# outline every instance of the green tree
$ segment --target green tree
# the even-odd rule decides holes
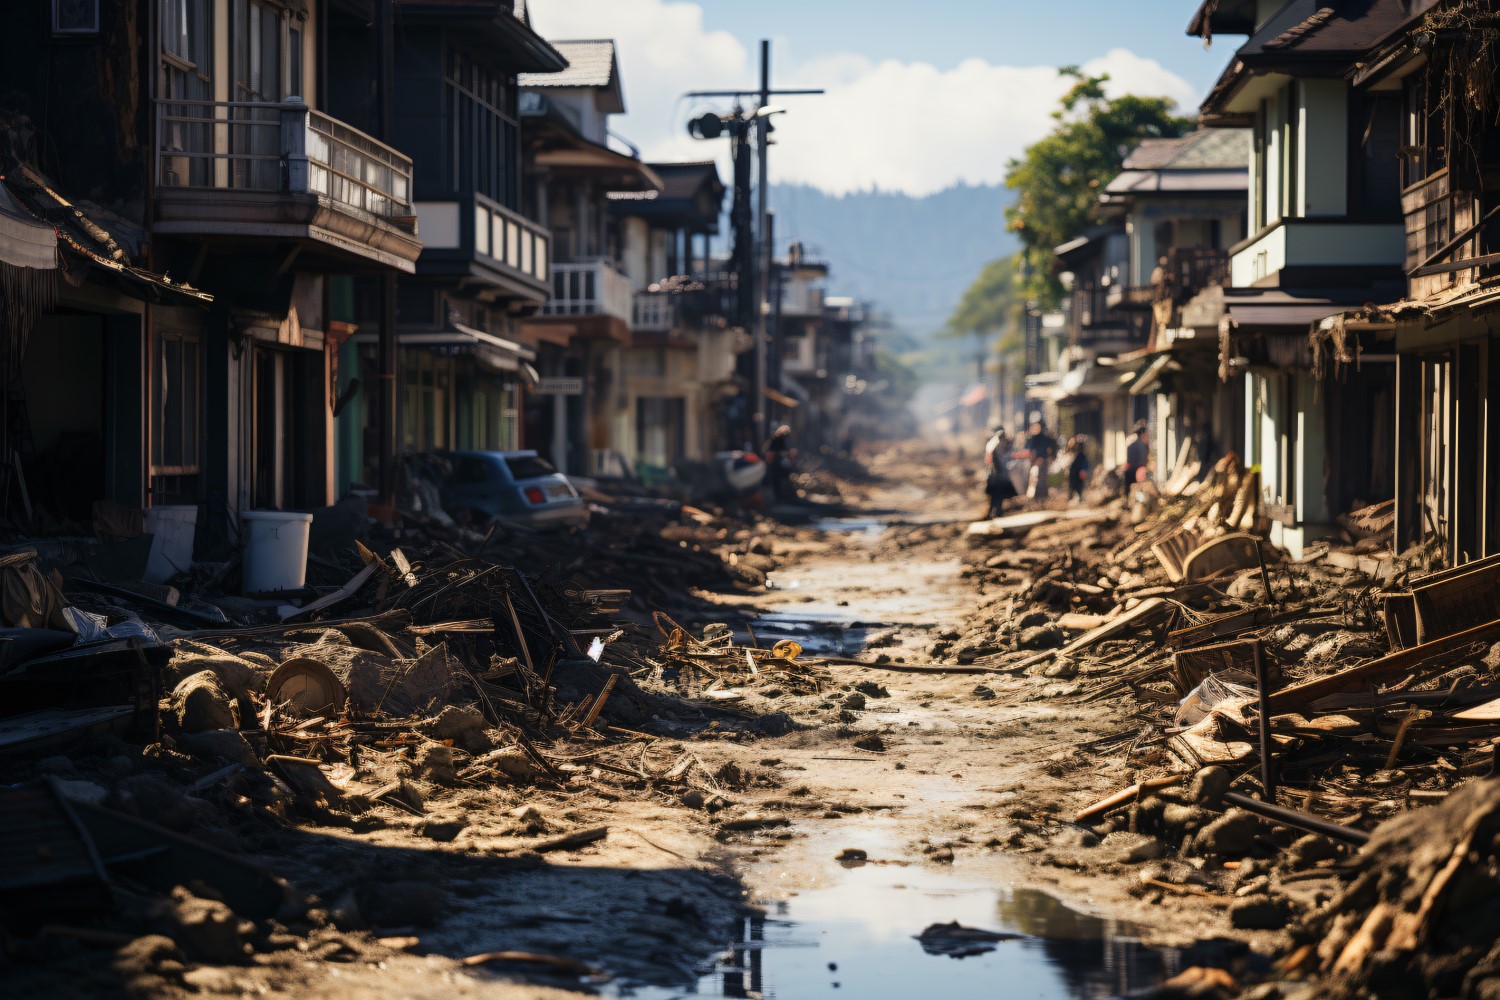
[[[1084,76],[1077,67],[1063,67],[1059,73],[1076,81],[1052,116],[1057,121],[1050,133],[1030,146],[1007,166],[1006,184],[1017,191],[1016,202],[1006,210],[1007,224],[1022,239],[1022,285],[1025,296],[1049,308],[1058,302],[1062,291],[1053,274],[1053,248],[1082,234],[1095,219],[1101,191],[1119,171],[1126,156],[1144,139],[1181,136],[1192,124],[1190,119],[1173,115],[1174,103],[1166,98],[1129,95],[1109,99],[1103,90],[1109,76]]]
[[[998,361],[1001,374],[1009,380],[1008,391],[1015,396],[1022,392],[1024,338],[1022,334],[1025,303],[1020,270],[1021,257],[1020,253],[988,262],[970,285],[940,332],[940,336],[953,339],[973,335],[982,349],[985,341],[990,341],[989,356]]]

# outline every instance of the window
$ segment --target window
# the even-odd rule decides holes
[[[52,30],[54,34],[71,35],[97,33],[99,29],[99,0],[52,0]]]
[[[158,138],[162,151],[186,154],[211,154],[213,150],[212,96],[212,3],[208,0],[159,0],[160,50],[159,98],[163,101],[162,135]],[[170,186],[203,186],[209,183],[214,161],[209,155],[185,155],[163,158],[161,183]]]
[[[305,97],[304,61],[305,25],[302,16],[288,11],[281,6],[256,0],[232,0],[232,72],[234,84],[234,100],[279,102],[290,96]]]
[[[491,481],[491,470],[487,462],[479,458],[471,456],[461,456],[454,460],[451,482],[455,485],[485,485]]]
[[[556,469],[546,460],[538,456],[507,456],[504,461],[514,481],[518,481],[546,477],[556,473]]]
[[[164,331],[158,334],[153,369],[152,401],[153,415],[152,438],[152,471],[154,475],[190,475],[198,472],[200,463],[199,430],[200,387],[199,342],[197,336],[173,331]]]
[[[450,144],[450,182],[456,190],[474,190],[511,209],[519,208],[519,133],[517,125],[514,79],[500,76],[456,50],[449,49],[446,68],[448,132]]]
[[[1419,183],[1447,166],[1447,106],[1440,97],[1430,101],[1431,93],[1424,74],[1418,73],[1406,84],[1402,156],[1403,166],[1402,183],[1405,188]]]

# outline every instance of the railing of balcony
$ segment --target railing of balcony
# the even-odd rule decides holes
[[[681,297],[668,292],[636,291],[633,296],[633,306],[632,327],[636,332],[653,333],[669,333],[676,327],[676,299]]]
[[[1213,285],[1226,285],[1229,281],[1229,255],[1227,250],[1209,247],[1177,247],[1167,253],[1167,264],[1155,275],[1159,279],[1153,287],[1158,298],[1170,297],[1180,302]]]
[[[411,192],[412,160],[381,142],[298,101],[278,103],[165,99],[156,101],[157,181],[160,187],[321,194],[341,204],[386,218],[404,218],[412,215]]]
[[[553,295],[542,308],[542,315],[569,316],[609,315],[629,323],[632,315],[632,291],[628,278],[613,267],[609,261],[601,260],[552,264]]]

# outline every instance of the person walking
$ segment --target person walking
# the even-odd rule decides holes
[[[986,445],[984,459],[986,476],[985,483],[985,492],[989,500],[988,517],[992,519],[1002,515],[1004,503],[1018,495],[1008,471],[1008,464],[1014,444],[1005,427],[998,424]]]
[[[1086,439],[1084,435],[1076,435],[1069,441],[1069,449],[1072,455],[1067,477],[1069,501],[1077,500],[1082,501],[1084,490],[1090,471],[1090,465],[1086,452]]]
[[[766,443],[764,453],[767,464],[769,482],[773,501],[779,503],[789,503],[798,499],[791,478],[791,461],[796,452],[791,443],[791,428],[784,424],[775,429]]]
[[[1028,492],[1032,499],[1045,501],[1049,494],[1049,480],[1051,465],[1057,454],[1057,440],[1046,429],[1040,421],[1032,422],[1026,444],[1032,465],[1031,482]]]
[[[1126,445],[1126,458],[1122,471],[1123,484],[1122,495],[1128,497],[1131,489],[1135,486],[1143,471],[1149,467],[1150,455],[1149,434],[1145,421],[1138,421],[1134,426],[1134,435]]]

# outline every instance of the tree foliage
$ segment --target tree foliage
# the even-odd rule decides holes
[[[998,333],[1013,323],[1012,309],[1017,297],[1018,262],[1016,256],[1006,256],[992,261],[985,265],[966,291],[942,330],[942,335],[952,337]]]
[[[1191,125],[1190,119],[1173,115],[1174,102],[1166,98],[1129,95],[1109,99],[1103,90],[1109,76],[1084,76],[1077,67],[1064,67],[1060,72],[1076,81],[1052,116],[1057,121],[1050,133],[1025,149],[1021,157],[1008,162],[1006,184],[1017,191],[1016,202],[1006,210],[1007,224],[1022,239],[1023,287],[1026,297],[1052,306],[1061,295],[1052,273],[1053,248],[1082,234],[1095,220],[1101,190],[1119,171],[1126,156],[1144,139],[1181,136]]]

